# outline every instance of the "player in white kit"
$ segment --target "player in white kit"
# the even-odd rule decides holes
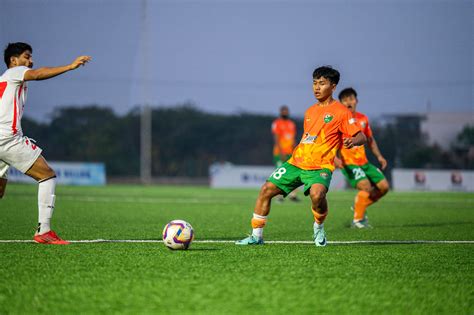
[[[4,60],[8,68],[0,77],[0,199],[4,195],[7,179],[8,168],[12,166],[39,182],[38,196],[39,224],[33,240],[38,243],[64,245],[70,243],[57,236],[55,232],[50,229],[50,222],[54,210],[55,198],[56,175],[42,155],[42,149],[37,146],[35,142],[22,134],[21,120],[27,97],[27,81],[44,80],[78,68],[91,60],[91,56],[81,56],[75,59],[71,64],[64,66],[33,69],[32,48],[28,43],[9,43],[4,52]]]

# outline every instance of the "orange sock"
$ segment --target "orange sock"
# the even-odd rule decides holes
[[[328,212],[328,211],[322,214],[317,212],[313,209],[312,208],[312,212],[314,217],[315,222],[320,225],[321,224],[323,223],[327,216]]]
[[[252,230],[252,235],[261,238],[263,237],[263,228],[265,227],[267,219],[267,217],[265,216],[258,215],[254,213],[253,216],[253,218],[251,220],[251,224],[253,231]]]
[[[267,219],[266,221],[266,217],[261,216],[254,214],[253,218],[251,220],[251,224],[252,228],[262,228],[265,226]]]
[[[374,203],[374,200],[370,199],[370,193],[365,191],[359,191],[355,198],[354,209],[354,221],[359,221],[364,219],[365,214],[367,207],[373,203]]]

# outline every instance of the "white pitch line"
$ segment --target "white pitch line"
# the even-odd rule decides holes
[[[340,245],[363,244],[474,244],[474,240],[360,240],[358,241],[328,241],[328,244]],[[162,243],[162,240],[122,240],[100,239],[95,239],[93,240],[71,240],[70,243]],[[290,241],[266,241],[265,244],[313,244],[313,241]],[[236,242],[232,240],[197,240],[193,243],[207,244],[230,243]],[[0,243],[33,243],[33,240],[0,240]]]
[[[201,204],[228,204],[235,203],[234,201],[213,199],[205,199],[207,198],[199,199],[195,198],[181,199],[164,198],[148,197],[118,197],[120,196],[112,197],[95,197],[73,196],[67,196],[61,196],[61,200],[66,201],[75,201],[97,203],[134,203],[132,204],[141,203],[148,204],[171,203]],[[15,198],[29,200],[34,198],[34,196],[15,196]]]

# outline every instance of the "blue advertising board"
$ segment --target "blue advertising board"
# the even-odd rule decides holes
[[[106,184],[106,172],[104,163],[93,163],[71,162],[50,162],[48,163],[56,173],[58,184],[71,185],[88,185],[97,186]],[[8,180],[11,182],[34,183],[35,181],[12,167],[9,168],[8,175]]]

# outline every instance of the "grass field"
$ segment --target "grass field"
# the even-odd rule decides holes
[[[314,314],[319,313],[350,314],[474,314],[474,244],[331,244],[322,249],[309,244],[269,244],[257,247],[238,247],[230,243],[194,243],[189,251],[170,251],[159,243],[81,243],[63,247],[38,245],[30,243],[0,243],[0,314],[130,313],[257,314]],[[160,187],[111,186],[102,188],[76,187],[58,187],[54,227],[64,239],[160,240],[163,226],[172,219],[185,219],[194,226],[197,240],[237,240],[250,231],[249,222],[256,192],[252,190],[215,190],[192,187]],[[329,194],[330,214],[325,224],[329,241],[389,240],[474,240],[474,194],[392,193],[368,210],[373,230],[355,230],[349,228],[353,192],[334,192]],[[9,185],[5,199],[0,201],[0,240],[31,240],[37,217],[36,185]],[[266,240],[311,241],[312,217],[307,199],[301,203],[275,204],[265,231]]]

